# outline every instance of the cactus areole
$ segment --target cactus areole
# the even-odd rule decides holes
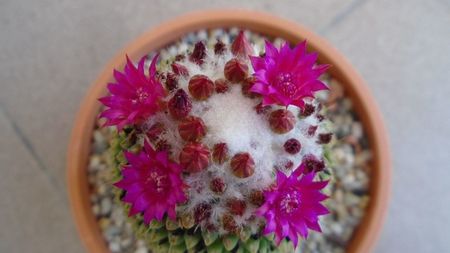
[[[307,53],[306,41],[296,45],[284,44],[277,46],[268,41],[260,48],[249,43],[242,30],[230,44],[220,40],[213,46],[201,41],[174,59],[156,55],[143,56],[136,65],[129,58],[124,69],[114,71],[115,82],[108,84],[109,95],[99,99],[106,109],[99,116],[105,119],[105,126],[116,128],[116,139],[120,145],[115,150],[115,162],[117,173],[116,187],[131,219],[136,219],[155,253],[169,248],[174,252],[198,252],[206,249],[210,252],[270,252],[282,243],[296,247],[301,239],[307,237],[309,230],[320,231],[319,217],[329,213],[321,202],[327,198],[322,192],[328,182],[318,179],[325,167],[323,146],[332,139],[326,128],[327,121],[318,116],[322,107],[316,98],[318,92],[329,88],[319,78],[329,66],[316,63],[317,53]]]

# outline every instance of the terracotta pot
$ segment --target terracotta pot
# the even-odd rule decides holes
[[[89,187],[87,179],[87,166],[91,145],[91,138],[96,118],[100,108],[100,104],[96,99],[106,94],[106,83],[113,81],[112,69],[122,69],[125,64],[125,54],[129,55],[135,61],[144,54],[162,47],[190,32],[206,28],[230,27],[237,26],[267,35],[281,37],[295,44],[307,38],[310,50],[319,51],[319,62],[331,64],[330,74],[339,80],[354,103],[354,107],[362,122],[369,139],[370,147],[373,152],[370,193],[371,197],[367,212],[354,235],[348,248],[348,252],[357,253],[363,253],[370,252],[378,238],[386,214],[391,184],[391,165],[387,134],[378,108],[365,83],[345,58],[324,40],[304,27],[294,23],[266,14],[255,12],[239,10],[218,10],[193,13],[165,23],[141,36],[126,47],[108,64],[99,77],[93,84],[82,103],[81,107],[75,122],[68,150],[67,163],[67,179],[70,202],[75,222],[82,240],[89,252],[94,253],[105,253],[109,252],[91,208],[89,197]]]

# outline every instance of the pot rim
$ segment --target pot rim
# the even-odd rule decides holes
[[[381,114],[365,82],[345,58],[333,47],[326,41],[303,26],[266,13],[237,9],[226,10],[204,10],[184,15],[161,24],[142,35],[122,49],[109,63],[94,82],[83,100],[76,118],[69,143],[67,157],[67,180],[69,197],[72,213],[80,236],[88,252],[105,253],[109,252],[92,210],[89,198],[89,185],[87,180],[86,171],[90,149],[91,137],[101,104],[96,100],[106,93],[106,83],[113,81],[112,69],[122,69],[125,64],[125,54],[135,60],[153,50],[158,49],[178,39],[187,33],[202,29],[226,27],[239,27],[270,36],[280,37],[292,43],[308,39],[308,49],[319,52],[319,61],[333,65],[328,72],[342,82],[345,91],[352,100],[355,109],[365,129],[373,155],[371,163],[370,200],[364,216],[347,248],[347,252],[356,253],[370,252],[378,239],[386,216],[391,185],[391,160],[387,132],[384,126]]]

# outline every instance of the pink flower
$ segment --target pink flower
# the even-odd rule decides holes
[[[182,169],[179,164],[169,161],[168,155],[165,151],[157,152],[145,141],[144,149],[137,154],[129,152],[125,152],[125,156],[129,163],[129,165],[123,167],[121,172],[122,176],[121,180],[113,185],[125,191],[125,195],[122,200],[127,203],[131,204],[131,208],[129,212],[129,217],[142,212],[143,214],[144,222],[148,224],[151,220],[155,219],[161,221],[166,212],[171,220],[176,220],[176,214],[175,208],[178,203],[183,203],[187,199],[183,190],[187,187],[181,179]]]
[[[296,248],[298,241],[298,234],[304,238],[308,237],[308,228],[320,232],[321,230],[318,221],[318,217],[329,212],[320,202],[328,197],[319,191],[327,185],[328,181],[322,181],[314,182],[315,173],[314,172],[303,175],[304,166],[302,165],[288,177],[281,171],[277,171],[277,181],[275,186],[271,189],[264,192],[265,202],[256,212],[257,215],[264,217],[266,221],[266,225],[263,233],[268,234],[274,232],[275,234],[276,243],[279,244],[283,238],[289,238]]]
[[[100,114],[100,117],[106,118],[105,126],[117,125],[119,132],[125,125],[140,123],[160,109],[160,100],[165,94],[163,87],[156,77],[156,64],[158,56],[153,57],[149,70],[149,77],[145,76],[144,71],[144,64],[146,57],[140,59],[137,69],[127,56],[127,63],[124,69],[124,74],[114,69],[114,76],[117,83],[109,83],[107,87],[111,95],[99,99],[99,101],[107,107],[109,107]]]
[[[307,97],[314,97],[313,92],[328,89],[326,85],[317,78],[326,71],[329,65],[315,65],[317,58],[317,53],[308,54],[306,51],[306,41],[299,44],[292,50],[287,42],[279,50],[266,40],[265,51],[265,56],[261,57],[249,56],[255,71],[256,83],[251,87],[251,91],[263,95],[263,105],[274,104],[278,104],[283,106],[294,105],[299,107],[303,107],[304,103],[303,99]]]

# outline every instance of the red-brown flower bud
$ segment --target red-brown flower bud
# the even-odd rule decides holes
[[[295,116],[289,110],[283,109],[279,109],[277,110],[272,112],[269,117],[269,123],[271,128],[275,133],[282,134],[286,133],[290,131],[294,128],[295,122]]]
[[[327,144],[331,141],[333,134],[331,133],[322,133],[318,135],[318,139],[317,143],[322,144]]]
[[[196,142],[201,140],[206,134],[206,127],[202,119],[198,117],[190,116],[188,116],[179,123],[178,128],[179,133],[182,139],[186,141]]]
[[[175,63],[175,62],[171,64],[172,71],[177,75],[184,76],[188,76],[189,74],[189,73],[186,67],[178,63]]]
[[[259,93],[255,93],[250,90],[255,83],[256,82],[256,78],[252,76],[246,78],[245,79],[242,83],[242,91],[244,95],[245,96],[251,98],[255,98],[261,95],[257,94]]]
[[[165,83],[166,89],[170,91],[174,90],[178,88],[178,77],[173,73],[169,73],[171,72],[167,73]]]
[[[250,194],[249,199],[250,203],[258,207],[262,206],[264,204],[265,200],[264,193],[262,191],[258,190],[253,190]]]
[[[303,156],[302,162],[305,166],[305,171],[306,173],[313,172],[318,172],[322,171],[325,167],[325,165],[324,161],[318,160],[314,155],[310,154]]]
[[[249,153],[239,153],[235,155],[234,155],[230,163],[231,168],[233,173],[236,177],[242,178],[246,178],[252,176],[254,172],[255,168],[255,163],[253,159]]]
[[[315,112],[315,108],[312,104],[308,103],[307,102],[301,110],[300,115],[302,117],[307,117],[311,115]]]
[[[256,109],[257,114],[264,114],[268,112],[271,108],[271,106],[269,105],[264,106],[263,107],[262,102],[260,103],[259,104],[255,106],[255,111]]]
[[[192,53],[189,57],[190,61],[191,61],[199,65],[203,64],[205,56],[206,56],[206,48],[203,42],[200,41],[195,44],[194,49]]]
[[[290,154],[297,154],[301,149],[301,144],[297,139],[293,138],[291,138],[285,142],[284,147],[285,151]]]
[[[184,170],[192,173],[201,171],[208,167],[209,163],[210,152],[207,147],[200,143],[190,143],[185,145],[180,153],[179,161]]]
[[[316,125],[311,125],[307,130],[308,137],[309,136],[311,137],[314,136],[318,128],[318,126]]]
[[[177,119],[181,119],[187,116],[191,110],[192,108],[192,104],[189,97],[183,89],[178,89],[180,90],[177,90],[173,97],[169,100],[168,105],[169,112],[173,118]]]
[[[220,79],[215,80],[214,85],[215,83],[215,91],[218,93],[224,93],[228,91],[229,89],[229,81],[223,78],[218,78]]]
[[[231,50],[234,55],[241,57],[247,57],[254,54],[254,51],[251,45],[248,41],[243,31],[240,31],[238,35],[233,42],[231,46]]]
[[[229,60],[225,65],[224,70],[224,74],[226,78],[227,79],[233,83],[238,83],[244,81],[248,74],[248,66],[242,61],[236,58]]]
[[[293,168],[294,164],[291,160],[287,160],[284,165],[284,168],[287,170],[291,170]]]
[[[194,212],[194,218],[196,223],[209,219],[211,215],[211,210],[212,208],[210,204],[206,203],[202,203],[195,207]]]
[[[181,61],[185,59],[187,57],[183,54],[178,54],[177,56],[176,54],[174,61]]]
[[[325,116],[321,114],[317,114],[316,117],[320,123],[321,122],[325,119]]]
[[[246,207],[246,203],[244,200],[236,199],[231,199],[226,202],[227,207],[231,214],[241,216],[244,214]]]
[[[151,126],[146,132],[146,135],[151,142],[155,142],[160,136],[161,135],[164,133],[165,129],[163,124],[159,122],[157,122]]]
[[[226,189],[226,185],[222,178],[214,178],[210,183],[210,189],[214,192],[218,194],[220,194],[224,193]]]
[[[214,46],[214,53],[217,55],[221,55],[225,52],[226,48],[226,46],[221,40],[217,40],[216,44]]]
[[[228,147],[226,143],[218,143],[214,145],[212,155],[213,161],[219,164],[223,164],[228,158]]]
[[[193,97],[198,100],[205,100],[211,96],[213,92],[214,88],[214,84],[207,76],[203,75],[194,75],[189,81],[188,87],[189,91],[192,96]]]

